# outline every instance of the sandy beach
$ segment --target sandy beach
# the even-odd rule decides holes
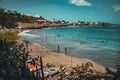
[[[105,73],[106,72],[105,67],[106,66],[103,66],[91,60],[82,58],[79,58],[67,55],[63,53],[59,53],[51,51],[50,49],[46,48],[43,46],[39,44],[35,43],[29,43],[29,49],[32,49],[32,53],[31,51],[30,54],[33,58],[34,57],[42,56],[43,62],[44,67],[47,63],[48,63],[52,65],[59,66],[62,64],[66,69],[66,70],[70,71],[72,68],[73,67],[77,66],[78,65],[82,65],[82,63],[86,63],[89,62],[93,63],[94,69],[101,72]],[[18,40],[18,43],[23,43],[23,42],[20,37]],[[14,31],[19,31],[17,30],[11,30]]]
[[[44,66],[48,63],[52,65],[59,66],[62,64],[66,69],[66,70],[70,71],[68,70],[71,70],[71,68],[77,66],[78,65],[82,65],[82,63],[86,63],[89,62],[93,63],[94,69],[101,72],[105,73],[106,71],[104,66],[100,65],[95,62],[88,59],[81,58],[77,58],[72,56],[69,56],[63,53],[52,52],[50,49],[48,49],[41,45],[34,43],[30,43],[29,45],[29,49],[32,49],[32,52],[29,54],[33,57],[42,56],[43,60],[43,64]]]

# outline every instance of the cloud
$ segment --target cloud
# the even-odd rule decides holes
[[[116,11],[120,11],[120,4],[112,6],[115,12]]]
[[[72,4],[73,4],[77,6],[92,6],[92,4],[91,3],[86,1],[87,0],[69,0],[69,3]]]

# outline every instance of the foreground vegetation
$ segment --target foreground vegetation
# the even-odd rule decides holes
[[[2,37],[0,40],[0,80],[38,80],[32,72],[31,74],[29,70],[26,66],[26,62],[29,56],[30,50],[28,51],[24,44],[16,44],[16,40],[17,38],[15,33],[9,32],[7,32],[3,34],[7,34],[7,37],[8,38],[3,38],[6,37],[6,35],[1,35]]]
[[[13,31],[6,31],[8,32],[4,32],[0,33],[0,39],[2,40],[6,40],[8,42],[16,41],[18,38],[18,33],[20,32],[16,31],[12,32]]]

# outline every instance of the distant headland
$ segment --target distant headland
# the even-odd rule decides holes
[[[52,27],[63,26],[97,26],[95,27],[100,26],[107,26],[105,27],[110,26],[116,26],[114,27],[120,26],[120,24],[114,24],[107,22],[87,22],[83,21],[71,22],[63,20],[58,20],[52,19],[54,20],[48,20],[44,18],[41,16],[36,16],[38,17],[32,16],[31,16],[19,13],[15,11],[8,10],[4,8],[0,8],[0,29],[36,29],[48,27]]]

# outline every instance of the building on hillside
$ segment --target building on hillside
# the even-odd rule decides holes
[[[41,24],[42,23],[46,23],[47,21],[48,20],[38,19],[35,21]]]

